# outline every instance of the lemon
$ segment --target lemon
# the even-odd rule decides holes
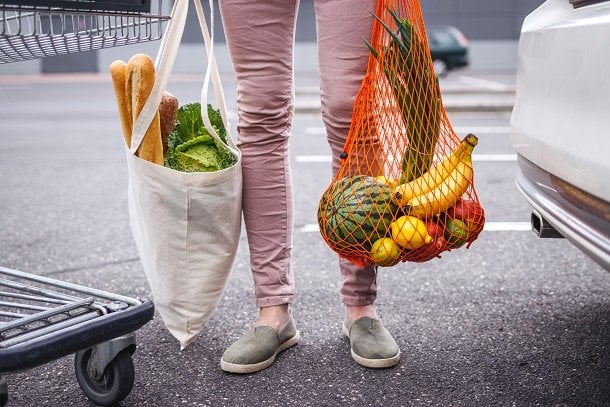
[[[372,246],[371,252],[371,256],[374,262],[380,266],[391,266],[397,264],[400,259],[401,251],[401,247],[392,239],[388,237],[384,237],[376,240]]]
[[[390,224],[393,240],[399,245],[407,249],[417,249],[431,242],[433,239],[428,233],[425,222],[414,216],[406,216],[405,214]]]

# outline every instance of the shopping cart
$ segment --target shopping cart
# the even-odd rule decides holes
[[[153,303],[145,299],[135,299],[11,269],[0,267],[0,374],[19,371],[41,365],[68,355],[75,353],[75,371],[78,382],[85,395],[97,404],[110,405],[122,400],[131,392],[134,381],[134,366],[132,358],[136,345],[134,332],[154,317]],[[0,376],[0,405],[6,404],[8,397],[6,378]]]
[[[38,366],[74,353],[76,378],[86,396],[98,405],[111,405],[123,399],[131,392],[134,382],[134,367],[132,357],[135,350],[135,331],[152,319],[155,310],[152,302],[146,299],[136,299],[7,268],[0,266],[0,407],[8,402],[6,374]],[[164,32],[163,25],[170,17],[170,10],[164,8],[161,0],[0,0],[0,64],[160,40]]]
[[[7,63],[80,52],[147,42],[161,39],[163,34],[163,23],[169,19],[169,11],[160,0],[0,0],[0,63]]]

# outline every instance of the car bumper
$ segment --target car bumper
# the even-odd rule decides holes
[[[544,170],[519,154],[519,171],[516,178],[516,183],[521,192],[536,213],[552,226],[563,236],[604,268],[610,271],[610,203],[600,199],[568,183]]]
[[[450,69],[464,67],[469,65],[469,61],[467,53],[462,55],[454,55],[447,59],[447,64]]]

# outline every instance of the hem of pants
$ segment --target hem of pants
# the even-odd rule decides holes
[[[376,295],[371,295],[363,297],[359,297],[347,296],[341,295],[341,300],[344,305],[351,306],[361,306],[370,305],[374,303],[376,299]]]
[[[256,305],[260,308],[280,305],[287,304],[292,304],[293,300],[293,295],[283,295],[285,296],[280,296],[261,298],[256,298]]]

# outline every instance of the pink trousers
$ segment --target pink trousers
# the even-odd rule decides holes
[[[294,295],[294,279],[291,261],[293,222],[293,195],[289,151],[289,141],[294,110],[294,78],[293,71],[295,26],[299,0],[221,0],[220,7],[225,34],[237,81],[238,133],[237,143],[243,153],[243,212],[248,241],[257,306],[262,307],[291,303]],[[362,38],[370,39],[375,0],[315,0],[315,7],[320,76],[322,114],[332,155],[333,174],[337,171],[341,154],[350,125],[354,100],[366,70],[369,52]],[[376,297],[376,271],[374,267],[359,268],[340,258],[341,283],[340,296],[345,305],[365,305],[373,303]]]

